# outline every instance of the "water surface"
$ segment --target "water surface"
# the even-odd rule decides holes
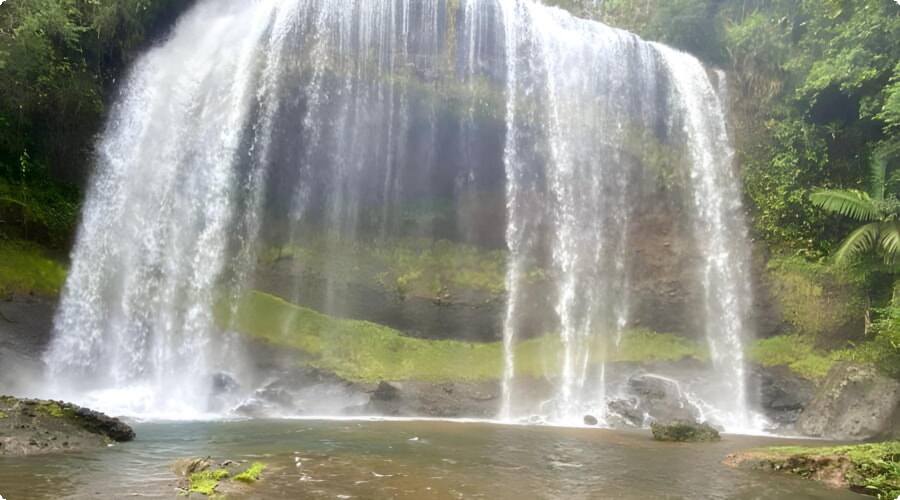
[[[617,431],[593,429],[503,425],[476,422],[418,421],[255,420],[230,422],[140,423],[134,426],[139,438],[135,441],[92,452],[52,457],[0,458],[0,494],[7,500],[65,498],[176,498],[177,479],[169,465],[178,458],[211,455],[215,460],[262,461],[268,467],[259,483],[230,498],[378,499],[471,498],[500,499],[675,499],[684,498],[761,499],[840,499],[865,498],[850,492],[830,490],[803,478],[727,467],[720,462],[726,454],[755,446],[803,443],[797,440],[727,435],[718,443],[660,443],[650,440],[648,431]]]

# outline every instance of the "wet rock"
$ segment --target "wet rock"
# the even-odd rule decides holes
[[[76,450],[93,447],[103,447],[118,441],[128,441],[135,437],[133,430],[124,422],[101,413],[69,403],[31,399],[21,399],[8,396],[0,396],[0,456],[12,456],[38,454]]]
[[[751,379],[758,384],[758,393],[760,397],[760,407],[767,417],[780,427],[789,426],[795,423],[800,414],[813,398],[815,391],[814,383],[795,374],[786,366],[763,367],[758,365],[754,370],[755,377]]]
[[[403,390],[403,385],[398,382],[393,382],[381,381],[372,396],[372,399],[379,401],[390,401],[398,399]]]
[[[135,433],[131,427],[118,419],[110,417],[100,412],[82,407],[76,407],[72,405],[75,409],[77,419],[82,427],[91,432],[104,435],[115,441],[121,442],[130,441],[136,437]]]
[[[214,395],[233,393],[239,388],[239,384],[237,382],[229,373],[219,372],[212,375],[211,379],[212,385],[212,391]]]
[[[376,414],[394,416],[423,416],[449,418],[465,417],[480,418],[490,418],[495,416],[498,410],[500,389],[498,381],[445,382],[439,383],[411,381],[405,381],[401,384],[394,382],[381,382],[372,393],[368,404],[356,410],[361,414]]]
[[[878,374],[873,365],[844,362],[840,362],[833,366],[813,399],[805,408],[797,421],[797,428],[807,435],[832,439],[867,439],[887,433],[895,423],[892,420],[900,402],[900,382]]]
[[[213,462],[209,456],[204,458],[185,458],[176,460],[171,467],[173,472],[180,477],[187,478],[192,474],[208,470],[212,467]]]
[[[640,418],[641,423],[632,425],[643,425],[646,419],[662,423],[683,422],[697,422],[700,417],[700,410],[690,402],[682,391],[678,382],[672,379],[652,374],[639,374],[629,378],[626,387],[631,396],[626,401],[635,402],[634,406],[628,409],[626,404],[620,404],[616,406],[616,413],[625,414],[628,421],[635,422]]]
[[[653,439],[658,441],[679,442],[699,442],[716,441],[721,439],[718,431],[707,423],[702,423],[680,422],[667,425],[656,423],[651,424],[651,430]]]
[[[621,425],[637,427],[642,427],[649,416],[645,415],[642,411],[638,409],[640,402],[635,398],[621,398],[611,400],[608,404],[609,416],[608,420],[612,425],[617,427]]]
[[[585,415],[583,419],[583,421],[585,425],[594,426],[598,424],[599,423],[598,418],[592,415]]]

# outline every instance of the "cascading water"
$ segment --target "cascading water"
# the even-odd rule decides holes
[[[410,0],[201,1],[178,24],[169,38],[136,62],[99,145],[97,164],[47,360],[57,394],[122,413],[185,416],[207,412],[214,373],[238,373],[246,364],[233,336],[224,334],[215,312],[265,279],[256,270],[262,248],[294,247],[320,233],[330,259],[322,263],[313,293],[301,279],[278,286],[288,300],[310,297],[325,313],[342,315],[345,290],[337,279],[348,264],[336,256],[352,244],[377,246],[388,237],[426,237],[508,249],[505,312],[497,318],[504,354],[502,417],[512,419],[538,414],[553,422],[579,422],[586,412],[605,419],[617,386],[608,377],[608,361],[615,358],[625,335],[653,305],[639,296],[649,221],[672,208],[664,234],[681,233],[691,259],[680,280],[698,296],[685,327],[708,341],[713,368],[706,378],[726,381],[726,385],[700,384],[696,392],[729,430],[749,428],[741,344],[749,305],[746,240],[722,101],[705,69],[694,58],[621,31],[525,0],[414,1]],[[540,361],[551,387],[535,401],[519,369],[521,344],[552,334]],[[407,215],[424,204],[431,219]],[[535,314],[548,319],[536,326]]]

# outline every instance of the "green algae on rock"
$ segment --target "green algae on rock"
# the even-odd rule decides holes
[[[252,483],[258,480],[262,471],[265,469],[265,465],[259,462],[255,462],[242,473],[235,476],[234,480],[243,482],[248,483]]]
[[[705,422],[699,424],[682,422],[668,425],[656,423],[651,424],[651,430],[653,439],[657,441],[680,442],[700,442],[717,441],[721,439],[718,431]]]

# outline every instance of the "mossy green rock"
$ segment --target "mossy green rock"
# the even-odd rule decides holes
[[[135,437],[134,431],[127,425],[119,420],[95,411],[72,404],[62,402],[31,399],[21,399],[9,396],[0,396],[0,414],[5,415],[0,421],[0,456],[14,456],[61,452],[108,445],[117,441],[129,441]]]
[[[708,424],[704,423],[699,424],[689,423],[676,423],[668,425],[653,423],[651,429],[653,439],[658,441],[679,442],[699,442],[716,441],[720,440],[719,432]]]

